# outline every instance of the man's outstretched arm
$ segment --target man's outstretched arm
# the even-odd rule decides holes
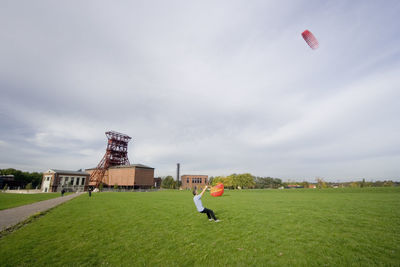
[[[208,186],[206,185],[203,190],[200,194],[202,196],[206,190]]]

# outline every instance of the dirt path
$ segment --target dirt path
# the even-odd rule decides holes
[[[83,193],[75,193],[70,195],[69,195],[52,199],[41,201],[26,205],[8,209],[0,211],[0,231],[4,230],[28,218],[36,213],[45,211],[67,201],[76,197]]]

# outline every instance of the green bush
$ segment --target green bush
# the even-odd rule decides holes
[[[26,186],[27,191],[28,190],[32,189],[32,183],[28,183]]]
[[[172,176],[168,176],[162,179],[161,187],[163,188],[170,189],[175,189],[176,187],[176,182]]]

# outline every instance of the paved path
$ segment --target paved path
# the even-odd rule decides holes
[[[83,193],[75,193],[66,196],[37,202],[30,204],[4,210],[0,210],[0,231],[4,230],[28,218],[32,215],[36,213],[45,211],[67,201],[78,196]]]

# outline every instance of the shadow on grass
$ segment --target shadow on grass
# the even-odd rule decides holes
[[[214,212],[217,217],[222,215],[222,217],[225,213],[226,215],[226,210],[224,209],[217,209],[219,210],[215,210]]]

